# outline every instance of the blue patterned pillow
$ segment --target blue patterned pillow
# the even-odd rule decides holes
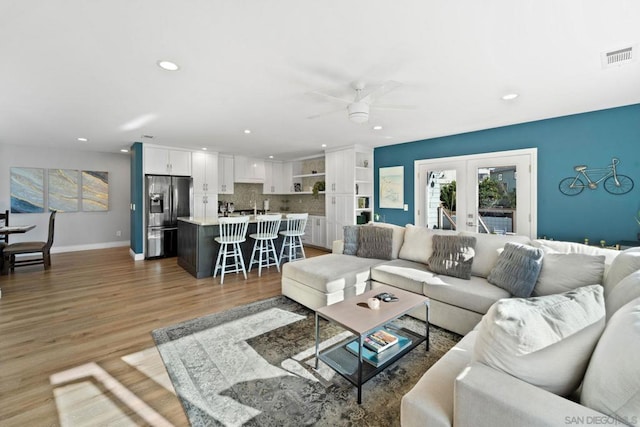
[[[542,266],[543,253],[542,249],[532,247],[527,245],[509,242],[505,244],[503,252],[500,255],[496,264],[491,271],[487,278],[488,282],[508,291],[511,294],[516,297],[526,298],[530,296],[534,288]]]

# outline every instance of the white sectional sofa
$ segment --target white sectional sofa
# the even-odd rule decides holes
[[[342,253],[346,247],[353,254],[353,237],[347,236],[346,242],[335,242],[331,254],[285,264],[282,271],[282,290],[283,294],[313,309],[336,302],[382,284],[389,285],[425,295],[430,298],[429,323],[463,335],[463,339],[425,373],[412,390],[403,397],[401,408],[402,426],[590,425],[598,422],[640,424],[633,412],[640,407],[640,369],[627,359],[637,353],[620,348],[613,354],[597,342],[601,333],[617,345],[625,341],[616,335],[617,323],[623,322],[635,340],[629,350],[640,349],[640,256],[640,250],[618,251],[568,242],[532,240],[525,236],[446,232],[408,225],[404,227],[382,224],[371,224],[363,227],[389,228],[382,239],[372,241],[379,246],[391,246],[383,251],[357,249],[354,255]],[[540,268],[530,298],[513,298],[510,286],[496,286],[487,278],[506,263],[501,255],[507,242],[510,250],[516,247],[541,254]],[[455,277],[431,270],[429,263],[436,235],[474,237],[475,245],[468,279]],[[581,383],[583,375],[591,396],[594,390],[606,390],[606,396],[599,392],[583,401],[584,392],[567,397],[546,390],[544,381],[536,385],[536,375],[544,375],[550,366],[556,366],[557,372],[571,371],[571,381]],[[504,327],[509,304],[523,307],[516,312],[515,322],[533,329],[515,337],[515,353],[530,344],[528,336],[538,343],[552,339],[543,351],[530,351],[520,360],[512,358],[511,349],[492,352],[491,339],[512,340],[513,326]],[[550,314],[537,312],[537,305],[546,303],[553,307],[574,307],[566,309],[575,316],[577,306],[580,320],[561,321],[551,329],[569,328],[571,333],[548,332],[546,323]],[[526,360],[540,368],[519,378],[518,363]],[[631,365],[630,372],[615,373],[616,362],[606,362],[610,357],[621,357],[623,366]],[[622,306],[626,314],[612,326],[605,319],[605,305],[607,320]],[[532,305],[535,315],[518,319],[520,312],[527,313]],[[562,365],[563,355],[581,360]],[[586,322],[580,331],[572,331],[572,324]],[[594,348],[594,355],[603,354],[597,361],[599,366],[589,359]],[[613,376],[612,381],[603,386],[602,376]],[[590,308],[584,310],[577,301],[586,301]],[[422,310],[413,315],[425,318]],[[366,239],[359,244],[371,245]]]

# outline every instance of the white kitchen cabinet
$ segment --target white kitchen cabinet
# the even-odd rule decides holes
[[[217,153],[192,152],[193,180],[193,216],[200,219],[213,219],[217,217],[218,185],[218,157]]]
[[[164,148],[148,146],[144,145],[144,168],[145,174],[167,175],[192,176],[191,161],[191,151],[175,150]]]
[[[281,194],[285,193],[284,189],[283,180],[283,166],[282,162],[269,161],[265,161],[265,180],[263,186],[263,194]]]
[[[327,247],[326,242],[326,221],[324,216],[309,215],[305,229],[305,233],[302,237],[303,244],[313,245],[319,247]]]
[[[194,193],[218,193],[218,157],[217,153],[194,152],[192,155],[192,165],[193,187]]]
[[[369,148],[358,146],[326,152],[325,164],[326,168],[326,191],[325,202],[327,246],[331,246],[333,241],[343,239],[343,226],[366,222],[371,219],[373,210],[373,150]]]
[[[218,194],[234,194],[234,157],[229,155],[224,155],[220,154],[218,157]]]
[[[234,181],[241,183],[264,183],[265,179],[265,163],[263,159],[251,158],[243,156],[234,156]]]
[[[200,220],[211,220],[217,218],[218,214],[218,195],[214,193],[202,194],[204,193],[194,194],[193,201],[193,211],[192,216]]]
[[[319,247],[327,247],[326,224],[326,218],[323,216],[314,216],[310,219],[312,222],[312,244]]]

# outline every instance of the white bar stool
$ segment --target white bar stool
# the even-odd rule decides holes
[[[275,265],[280,272],[279,263],[279,259],[276,251],[275,240],[277,239],[282,217],[280,214],[271,214],[267,215],[256,215],[257,224],[256,227],[256,232],[249,236],[255,240],[253,248],[249,268],[249,272],[254,264],[258,264],[258,275],[260,278],[262,268]],[[258,256],[256,260],[256,252]]]
[[[299,258],[303,259],[306,258],[301,238],[305,233],[306,224],[308,217],[308,213],[302,214],[289,214],[286,216],[287,220],[287,229],[280,232],[280,234],[284,236],[284,239],[280,254],[280,262],[283,262],[285,256],[290,262]],[[301,253],[301,257],[298,257],[298,248]],[[287,249],[287,253],[285,253],[285,246]]]
[[[213,276],[215,278],[219,269],[221,272],[221,279],[220,283],[223,284],[225,272],[233,272],[237,273],[242,271],[245,279],[247,279],[246,270],[240,246],[241,243],[246,241],[246,236],[249,219],[249,216],[242,216],[238,217],[222,217],[218,219],[220,235],[213,239],[220,244]],[[227,258],[233,258],[233,264],[227,265]]]

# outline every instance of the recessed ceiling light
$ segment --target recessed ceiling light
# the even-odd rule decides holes
[[[81,142],[86,142],[89,140],[86,138],[82,137],[78,137],[77,140]]]
[[[275,157],[273,155],[269,155],[268,157],[269,159],[273,159]]]
[[[207,151],[207,148],[205,147],[202,148],[203,151]]]
[[[250,134],[251,132],[251,130],[247,129],[245,129],[244,132],[246,134]]]
[[[382,130],[383,128],[382,126],[378,125],[374,126],[373,125],[373,130]]]
[[[161,68],[168,71],[175,71],[179,70],[180,67],[175,63],[171,61],[165,60],[159,60],[158,62],[157,60],[157,65]]]
[[[516,98],[520,95],[516,93],[510,93],[503,96],[502,95],[502,99],[506,101],[511,100],[517,99]]]
[[[120,151],[124,153],[128,153],[130,151],[127,149],[121,149]]]
[[[322,148],[326,148],[327,146],[327,144],[322,144],[321,146]]]

